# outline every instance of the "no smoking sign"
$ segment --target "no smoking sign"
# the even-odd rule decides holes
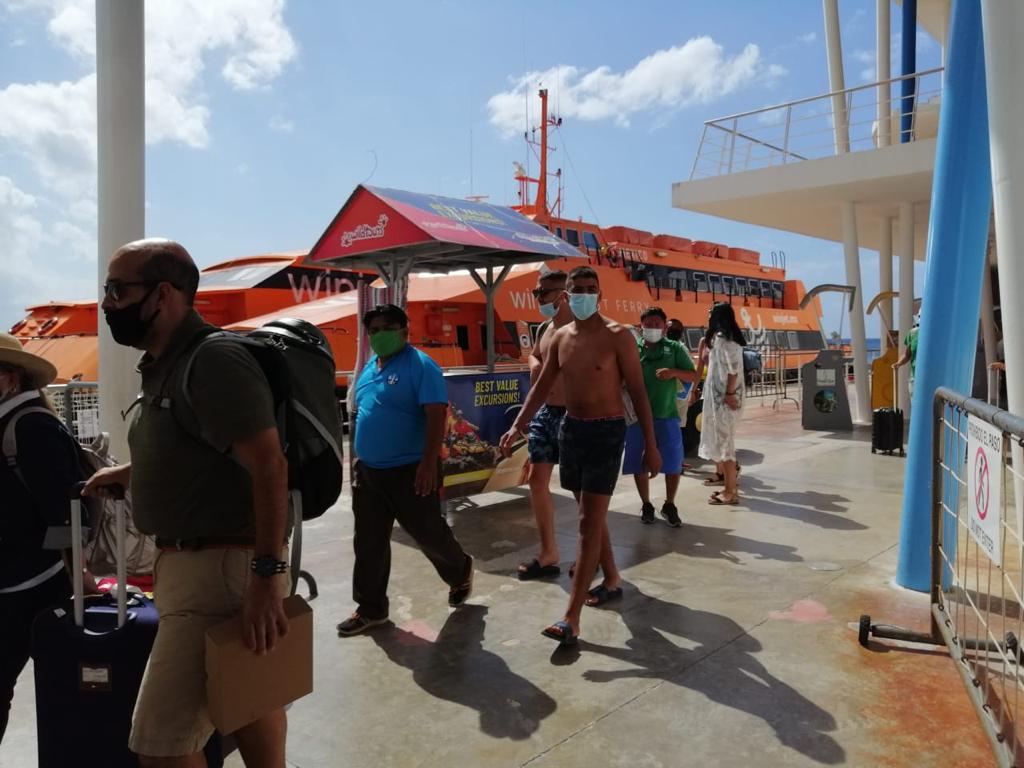
[[[1002,546],[1001,507],[1001,488],[1003,436],[1001,430],[972,416],[968,421],[968,491],[967,500],[969,509],[968,522],[969,531],[979,546],[997,566],[1001,565]]]

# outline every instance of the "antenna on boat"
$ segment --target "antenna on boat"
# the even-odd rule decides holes
[[[540,169],[537,178],[529,176],[529,164],[525,170],[521,164],[514,162],[515,178],[519,183],[519,205],[512,207],[524,214],[545,219],[561,217],[562,193],[562,174],[560,169],[549,175],[547,160],[548,153],[557,149],[548,143],[548,127],[560,127],[562,118],[548,115],[548,89],[540,88],[539,93],[541,103],[540,142],[530,136],[531,132],[535,134],[538,128],[532,128],[530,132],[524,133],[524,139],[530,148],[539,148],[539,157]],[[558,181],[558,194],[553,204],[548,206],[547,186],[548,176],[555,176]],[[537,184],[537,190],[533,205],[529,203],[529,184]],[[526,161],[529,163],[529,152]]]

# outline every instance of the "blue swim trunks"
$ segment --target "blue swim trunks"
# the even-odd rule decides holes
[[[683,460],[683,444],[679,418],[668,419],[654,419],[654,427],[657,446],[662,459],[661,473],[667,475],[681,475]],[[642,430],[639,424],[633,424],[627,431],[625,445],[625,455],[621,473],[631,475],[645,473],[643,463],[644,439]]]
[[[529,424],[527,432],[529,457],[531,464],[559,464],[559,451],[558,440],[559,428],[566,411],[564,406],[543,405]]]
[[[575,492],[584,492],[611,496],[618,478],[626,432],[625,418],[619,417],[585,420],[575,418],[567,414],[563,420],[559,431],[560,469],[560,481],[562,488]]]

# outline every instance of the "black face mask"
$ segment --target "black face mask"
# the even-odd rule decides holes
[[[153,292],[157,286],[153,286],[140,301],[123,307],[104,311],[106,321],[115,342],[121,345],[139,348],[159,312],[158,309],[147,321],[141,318],[142,306]]]
[[[666,333],[667,338],[671,340],[677,341],[681,341],[683,330],[674,328],[673,329],[669,329]]]

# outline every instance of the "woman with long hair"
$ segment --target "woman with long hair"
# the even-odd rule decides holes
[[[16,337],[0,332],[0,436],[4,443],[5,461],[0,461],[0,626],[0,738],[4,736],[16,681],[29,658],[32,621],[37,613],[66,599],[72,591],[64,553],[70,546],[69,491],[82,477],[74,439],[53,412],[43,388],[55,379],[57,372],[50,362],[24,350]]]
[[[743,354],[745,339],[729,303],[716,303],[709,312],[708,330],[699,347],[700,364],[708,363],[708,372],[704,387],[704,403],[699,451],[701,457],[715,462],[717,476],[706,481],[705,485],[716,485],[724,482],[723,489],[712,494],[708,502],[713,505],[734,505],[738,503],[737,466],[735,451],[735,428],[741,414],[744,397]]]

